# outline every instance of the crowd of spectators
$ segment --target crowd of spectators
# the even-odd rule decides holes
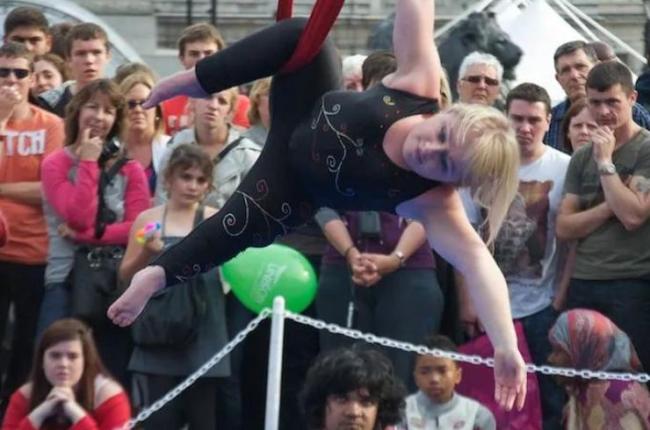
[[[18,6],[7,15],[0,55],[0,332],[5,348],[0,365],[0,414],[4,414],[2,429],[110,429],[125,423],[134,412],[163,396],[236,335],[255,316],[235,298],[217,268],[180,288],[168,289],[156,297],[132,331],[114,326],[105,318],[85,319],[74,302],[83,269],[110,266],[116,292],[166,247],[185,237],[197,223],[217,212],[236,189],[261,154],[270,126],[269,104],[270,78],[196,99],[177,97],[148,110],[143,107],[158,77],[145,63],[123,63],[112,78],[104,71],[112,55],[106,31],[94,23],[50,25],[38,9]],[[502,107],[510,121],[520,148],[519,192],[491,249],[507,281],[513,318],[520,322],[534,363],[599,370],[639,372],[650,367],[650,232],[650,114],[638,101],[632,74],[605,43],[570,41],[558,47],[551,61],[567,98],[553,107],[546,89],[530,81],[508,89],[497,57],[474,51],[460,65],[457,83],[442,79],[441,107],[455,102]],[[484,333],[461,275],[445,276],[445,262],[429,248],[424,228],[418,222],[382,212],[340,212],[321,207],[313,222],[280,240],[307,256],[317,273],[319,285],[315,301],[304,313],[339,325],[447,352]],[[507,428],[485,406],[455,391],[462,378],[462,368],[453,360],[383,348],[378,352],[344,337],[288,324],[281,406],[281,429]],[[266,359],[269,331],[266,323],[231,354],[160,411],[144,422],[144,429],[263,429]],[[625,429],[650,428],[650,396],[644,384],[538,376],[543,422],[515,428]],[[376,85],[397,66],[392,52],[377,52],[343,58],[344,89],[359,92]],[[224,39],[211,24],[188,25],[177,42],[181,68],[190,69],[201,59],[227,47]],[[487,239],[484,209],[461,190],[465,211],[473,226]],[[182,303],[193,307],[192,321],[183,317]],[[454,84],[460,99],[451,100]]]

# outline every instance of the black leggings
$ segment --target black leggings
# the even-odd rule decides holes
[[[331,41],[326,40],[315,59],[295,72],[275,75],[272,83],[270,96],[271,126],[265,146],[258,160],[235,192],[219,212],[201,224],[189,235],[165,252],[152,263],[163,267],[166,273],[167,285],[172,285],[227,261],[250,246],[261,247],[271,244],[276,238],[305,223],[315,212],[316,208],[312,200],[304,191],[289,165],[289,142],[295,128],[308,117],[317,100],[325,93],[341,87],[341,71],[339,55]],[[306,22],[304,19],[289,19],[267,28],[205,59],[197,65],[197,78],[206,92],[211,93],[277,73],[291,56]]]

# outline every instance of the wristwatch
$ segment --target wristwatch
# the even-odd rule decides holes
[[[394,255],[398,258],[400,267],[404,267],[406,259],[406,258],[403,252],[399,250],[395,250],[393,253],[393,255]]]
[[[598,164],[598,171],[600,175],[605,175],[607,176],[616,174],[616,168],[614,164],[610,162],[606,163],[602,163]]]

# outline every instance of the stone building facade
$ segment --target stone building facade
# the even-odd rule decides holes
[[[144,59],[155,67],[162,76],[177,69],[175,42],[181,30],[188,23],[187,10],[188,0],[73,0],[98,15],[109,23],[131,43]],[[192,22],[210,21],[212,5],[216,5],[216,22],[227,41],[232,42],[254,30],[272,23],[277,0],[192,0]],[[570,0],[574,4],[638,51],[643,52],[643,26],[645,22],[645,13],[642,0]],[[363,53],[368,36],[375,25],[394,9],[395,0],[347,0],[333,33],[336,43],[344,53]],[[442,25],[468,8],[479,0],[437,0],[438,26]],[[294,16],[307,16],[315,0],[294,0]],[[552,6],[554,1],[548,0]]]

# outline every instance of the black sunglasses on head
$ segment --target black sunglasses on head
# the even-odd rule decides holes
[[[11,74],[13,73],[16,78],[20,80],[24,79],[30,74],[30,70],[28,69],[16,68],[10,68],[0,67],[0,78],[6,78]]]
[[[476,84],[480,83],[482,80],[485,81],[486,85],[491,86],[495,86],[499,85],[499,80],[479,75],[473,75],[465,77],[462,79],[471,83]]]

